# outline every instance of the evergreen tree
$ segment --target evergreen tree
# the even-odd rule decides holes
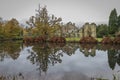
[[[120,14],[118,17],[117,24],[120,30]]]
[[[113,33],[114,35],[117,30],[118,30],[117,21],[118,17],[117,19],[117,13],[116,9],[113,9],[110,14],[109,19],[109,34],[113,35]]]

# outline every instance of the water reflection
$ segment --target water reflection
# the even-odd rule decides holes
[[[108,50],[108,61],[110,68],[114,70],[116,64],[118,64],[120,67],[120,50],[113,49],[109,49],[111,50]]]
[[[80,50],[87,58],[89,55],[93,57],[96,55],[96,44],[81,44],[80,46]]]
[[[47,43],[45,44],[34,45],[32,49],[33,49],[33,52],[30,52],[30,55],[26,58],[30,60],[32,64],[35,64],[40,67],[38,68],[41,72],[41,70],[44,72],[46,72],[48,68],[48,64],[56,65],[54,64],[58,63],[61,63],[62,62],[61,57],[63,56],[62,52],[63,51],[59,49],[61,49],[61,45],[55,46],[57,45],[54,45],[50,46],[52,45]]]
[[[89,64],[90,64],[89,61],[87,63],[85,62],[81,62],[83,58],[83,61],[88,58],[93,59],[95,56],[95,58],[94,62],[98,61],[99,57],[102,58],[105,56],[98,56],[97,54],[101,55],[101,54],[97,52],[102,51],[105,53],[107,53],[107,59],[109,66],[110,69],[111,67],[111,70],[115,70],[116,65],[119,65],[120,67],[120,45],[103,45],[97,44],[99,45],[93,44],[81,44],[75,43],[59,44],[54,43],[34,44],[24,44],[24,45],[20,42],[6,42],[0,44],[0,80],[19,80],[17,79],[24,80],[32,80],[31,76],[33,76],[33,75],[38,77],[40,78],[33,77],[37,80],[43,79],[43,78],[48,72],[49,74],[47,78],[44,80],[56,80],[54,79],[60,80],[78,80],[82,79],[87,80],[91,80],[92,75],[86,75],[90,72],[85,71],[86,73],[81,73],[78,69],[78,71],[73,67],[73,70],[68,72],[64,72],[64,70],[62,71],[65,73],[61,73],[62,70],[59,71],[61,72],[56,74],[58,74],[60,78],[58,79],[58,76],[56,79],[53,75],[57,75],[53,73],[54,71],[50,68],[55,67],[56,70],[58,70],[60,66],[60,68],[64,67],[65,68],[66,65],[63,66],[63,64],[68,63],[64,61],[69,61],[67,62],[71,61],[70,64],[67,65],[70,66],[74,66],[72,62],[72,58],[70,61],[70,56],[71,58],[72,56],[75,61],[77,59],[77,63],[75,62],[75,67],[79,68],[78,63],[79,62],[80,67],[81,66],[85,64]],[[8,71],[5,69],[9,68],[5,66],[14,67],[11,65],[14,65],[15,69],[9,70]],[[16,65],[22,63],[20,64],[27,63],[23,65],[23,67]],[[7,61],[8,60],[11,59],[13,59],[12,60],[9,65]],[[80,55],[81,59],[77,58]],[[82,55],[84,55],[85,56],[81,58]],[[92,65],[87,65],[89,66],[84,66],[87,67]],[[45,73],[45,75],[43,76],[43,73]],[[71,79],[71,76],[75,76],[73,77]],[[63,75],[61,78],[60,75]],[[29,72],[33,69],[33,71]],[[48,77],[52,76],[52,78]],[[120,68],[116,69],[119,70]],[[76,57],[74,58],[73,56],[74,56]],[[103,53],[102,55],[104,55]],[[69,57],[67,57],[68,55]],[[109,70],[108,68],[107,70]],[[51,72],[52,74],[50,74]],[[41,74],[41,78],[40,76]],[[109,76],[111,76],[110,74]],[[19,69],[21,70],[18,70]]]
[[[107,51],[108,56],[108,60],[109,66],[113,71],[117,63],[120,67],[120,45],[115,45],[107,44],[103,45],[105,44],[101,45],[99,45],[99,48],[97,49]]]
[[[48,68],[48,64],[52,65],[53,66],[58,63],[62,63],[62,61],[61,56],[62,58],[64,53],[65,53],[70,56],[73,54],[75,54],[76,48],[77,50],[79,45],[75,44],[74,45],[72,44],[66,44],[66,46],[63,42],[63,44],[53,43],[54,44],[50,43],[52,44],[49,43],[45,43],[47,44],[42,44],[36,45],[38,44],[35,45],[34,43],[32,50],[34,51],[31,51],[29,50],[30,55],[26,58],[30,60],[32,64],[35,64],[40,67],[38,68],[40,71],[41,73],[41,71],[46,72]]]
[[[80,46],[80,50],[83,54],[84,52],[84,54],[87,58],[89,55],[93,57],[96,55],[96,50],[98,50],[107,51],[108,57],[108,62],[109,66],[113,71],[117,63],[120,67],[120,45],[113,45],[107,44],[103,45],[105,44],[100,45],[99,43],[99,45],[93,44],[85,44],[87,45],[81,44]]]
[[[20,46],[23,45],[19,42],[15,42],[17,43],[10,41],[12,42],[5,42],[0,44],[0,61],[4,61],[5,58],[12,58],[14,60],[18,58],[20,54],[21,48],[20,50]]]
[[[24,79],[24,75],[23,77],[22,73],[21,73],[14,75],[10,75],[6,76],[2,75],[0,76],[0,80],[19,80],[17,79],[22,80]]]

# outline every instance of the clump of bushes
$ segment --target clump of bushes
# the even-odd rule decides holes
[[[41,43],[46,42],[46,38],[42,36],[38,36],[40,37],[33,38],[29,37],[25,37],[23,40],[24,43]],[[65,43],[66,41],[67,40],[63,37],[52,37],[49,41],[53,43]]]
[[[41,36],[35,38],[29,37],[25,37],[23,40],[24,43],[41,43],[46,41],[46,38]]]
[[[98,41],[94,38],[91,36],[87,36],[89,37],[82,37],[84,38],[80,39],[80,43],[97,43]]]
[[[104,37],[101,42],[103,44],[120,44],[120,35],[118,36],[117,36],[113,39],[112,39],[109,37]]]
[[[114,38],[113,43],[116,44],[120,44],[120,35],[118,35],[118,36]]]
[[[113,42],[111,38],[109,37],[104,37],[101,42],[103,44],[112,44]]]
[[[52,37],[50,40],[50,42],[57,43],[65,43],[66,41],[67,40],[63,37]]]

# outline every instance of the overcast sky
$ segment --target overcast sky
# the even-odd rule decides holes
[[[39,2],[42,6],[46,5],[48,10],[49,14],[53,14],[58,17],[62,17],[63,21],[63,22],[67,22],[71,21],[76,23],[91,22],[96,22],[94,23],[103,22],[107,22],[109,17],[110,12],[115,8],[117,9],[118,14],[120,14],[120,0],[0,0],[0,17],[5,18],[3,19],[8,19],[15,18],[20,21],[27,20],[30,16],[35,15],[35,10],[36,8],[37,10]]]

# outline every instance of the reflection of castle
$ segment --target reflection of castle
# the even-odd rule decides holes
[[[96,45],[92,44],[85,44],[87,45],[81,44],[80,47],[80,52],[82,52],[87,58],[89,55],[93,57],[96,55]]]

